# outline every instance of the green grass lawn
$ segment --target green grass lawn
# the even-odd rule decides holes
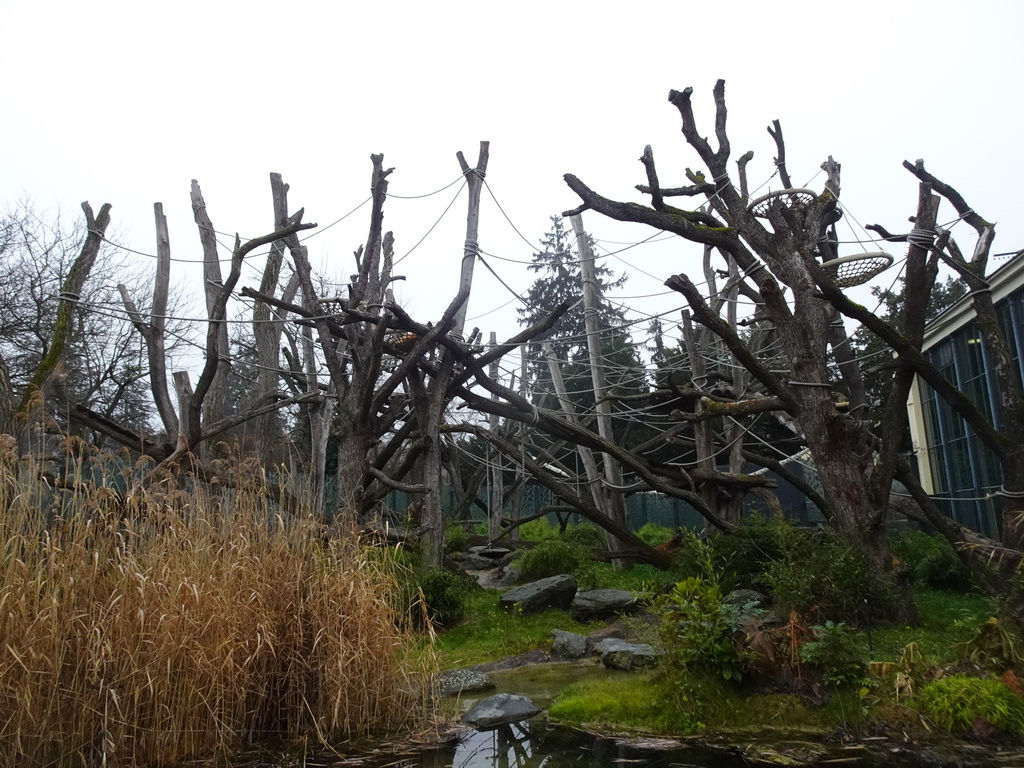
[[[920,588],[914,593],[921,618],[920,624],[916,627],[892,626],[878,628],[871,634],[872,661],[897,661],[905,647],[912,642],[916,643],[923,656],[932,664],[939,665],[952,663],[962,657],[964,643],[976,634],[987,618],[995,614],[995,606],[992,599],[978,593],[963,594]]]
[[[439,633],[433,646],[443,670],[494,661],[535,649],[550,646],[552,628],[584,634],[594,631],[598,625],[582,623],[571,619],[565,611],[552,610],[536,615],[516,615],[506,612],[499,607],[499,594],[495,591],[472,592],[467,600],[465,617],[457,626]]]

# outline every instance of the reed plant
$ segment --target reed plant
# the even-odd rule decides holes
[[[60,479],[41,480],[40,466],[17,455],[13,442],[0,437],[0,765],[161,765],[232,753],[247,747],[301,742],[328,745],[372,734],[397,734],[420,725],[429,708],[429,685],[402,657],[408,639],[393,608],[394,571],[388,556],[362,548],[353,536],[331,535],[312,517],[278,503],[258,479],[215,494],[208,484],[185,490],[124,488],[134,469],[96,476],[97,461],[78,460],[70,448]]]

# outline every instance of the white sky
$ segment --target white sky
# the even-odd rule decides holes
[[[651,143],[664,186],[684,184],[683,168],[701,166],[682,138],[678,113],[667,101],[668,90],[693,86],[696,114],[705,133],[713,133],[712,86],[724,77],[734,157],[755,150],[749,170],[752,188],[770,178],[774,146],[764,127],[781,119],[794,183],[810,181],[829,153],[843,164],[842,202],[853,219],[900,230],[916,206],[916,181],[899,163],[923,157],[932,172],[956,186],[983,216],[999,222],[996,252],[1024,248],[1018,185],[1024,174],[1021,144],[1024,4],[1015,0],[963,2],[602,2],[288,2],[6,2],[1,5],[0,68],[6,107],[0,135],[0,198],[8,204],[29,195],[42,210],[58,207],[75,216],[80,201],[113,203],[113,223],[125,246],[154,252],[152,204],[160,200],[170,220],[172,253],[178,259],[202,258],[189,200],[190,179],[199,179],[216,229],[252,237],[273,229],[268,173],[280,172],[291,186],[290,203],[323,227],[368,197],[371,153],[384,153],[394,195],[421,195],[458,179],[457,149],[474,165],[480,139],[492,142],[487,184],[528,244],[518,237],[485,191],[479,241],[491,265],[518,292],[534,279],[524,268],[553,215],[579,204],[560,177],[570,171],[607,197],[645,202],[632,185],[646,181],[637,157]],[[430,235],[395,270],[409,277],[398,296],[419,321],[436,320],[456,291],[464,234],[465,192]],[[676,239],[632,249],[606,264],[631,275],[621,297],[666,293],[661,283],[672,273],[700,274],[700,248]],[[384,214],[401,256],[426,234],[454,196],[458,185],[430,198],[388,201]],[[315,266],[345,276],[369,223],[365,208],[308,243]],[[518,330],[510,294],[479,266],[467,324],[505,337]],[[653,232],[584,214],[585,225],[601,241],[637,242]],[[623,299],[638,316],[682,306],[680,296]],[[175,264],[174,281],[198,283],[196,265]],[[244,271],[241,285],[258,286],[257,270]],[[955,218],[946,206],[939,219]]]

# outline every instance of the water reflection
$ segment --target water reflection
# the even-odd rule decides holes
[[[456,746],[423,754],[420,760],[409,764],[424,768],[570,768],[609,768],[613,766],[650,766],[654,768],[673,766],[701,768],[745,768],[749,765],[737,754],[718,753],[693,747],[683,747],[677,743],[657,740],[640,740],[602,739],[570,729],[535,723],[523,722],[484,732],[469,731]]]
[[[933,768],[937,766],[956,766],[960,768],[1001,768],[1024,765],[1024,752],[1018,747],[995,747],[957,743],[901,744],[885,741],[872,741],[870,745],[796,741],[780,741],[729,746],[702,745],[658,739],[603,738],[568,728],[546,724],[539,720],[516,724],[485,732],[468,731],[457,745],[426,752],[406,761],[388,763],[388,768],[630,768],[634,766],[657,768],[749,768],[753,766],[841,766],[845,768]]]

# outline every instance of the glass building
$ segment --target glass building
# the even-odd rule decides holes
[[[984,446],[972,429],[926,384],[917,377],[911,391],[908,405],[912,438],[922,485],[954,520],[989,537],[998,538],[999,532],[990,494],[1002,485],[1001,471],[994,454]],[[966,296],[930,322],[925,334],[923,350],[932,363],[980,409],[998,429],[1001,425],[997,406],[998,390],[990,371],[988,355],[980,334],[970,296]],[[1014,352],[1018,376],[1024,376],[1021,365],[1024,342],[1024,255],[1017,255],[988,277],[1003,330]]]

